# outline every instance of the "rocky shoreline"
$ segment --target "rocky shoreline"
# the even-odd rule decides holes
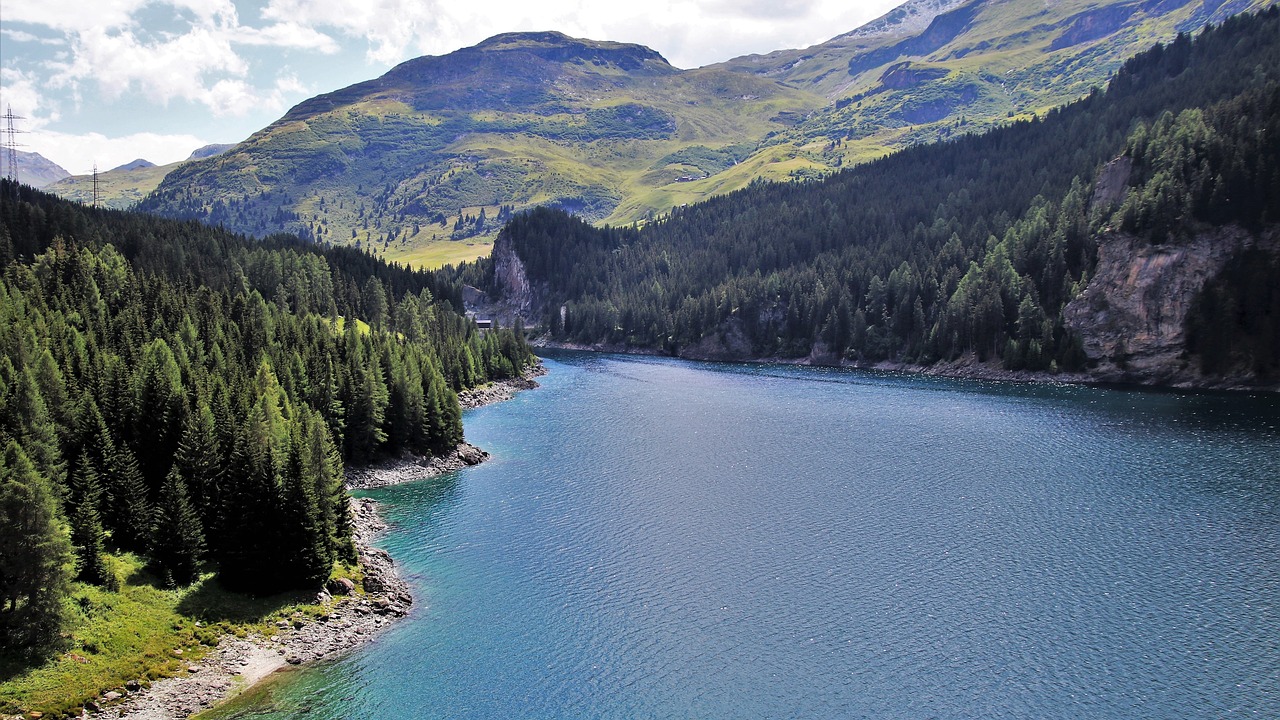
[[[325,610],[318,618],[297,614],[278,622],[274,635],[225,636],[213,652],[188,668],[185,675],[158,680],[145,689],[134,683],[104,696],[99,708],[128,720],[165,720],[184,718],[211,707],[248,688],[281,668],[338,656],[370,640],[399,617],[406,615],[412,602],[408,585],[398,574],[388,553],[373,546],[372,540],[387,527],[378,515],[375,502],[368,499],[351,499],[353,533],[364,573],[364,595],[353,594],[354,586],[339,582],[317,596],[317,601]]]
[[[148,688],[134,682],[106,694],[85,713],[102,711],[129,720],[170,720],[189,717],[235,696],[283,668],[338,657],[374,639],[378,633],[408,613],[413,601],[408,584],[400,577],[389,554],[373,545],[374,539],[388,527],[379,515],[376,501],[366,498],[350,499],[354,538],[364,575],[364,595],[354,593],[354,585],[338,581],[317,595],[316,601],[325,611],[315,619],[298,613],[279,623],[271,636],[251,635],[244,638],[226,635],[209,655],[187,667],[187,674],[154,681]],[[483,462],[490,455],[474,445],[463,443],[446,457],[408,457],[347,471],[348,488],[383,487],[442,474]],[[459,401],[464,410],[511,399],[517,391],[539,387],[534,378],[548,373],[540,364],[516,379],[497,382],[459,394]]]

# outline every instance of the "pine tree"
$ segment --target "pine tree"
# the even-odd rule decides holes
[[[56,496],[48,480],[39,473],[20,445],[11,439],[0,458],[0,650],[44,649],[56,641],[64,620],[62,601],[67,592],[72,569],[72,549],[65,524],[58,511]]]
[[[277,547],[282,551],[278,571],[284,576],[282,580],[289,586],[317,585],[329,576],[334,559],[329,537],[317,499],[313,480],[308,475],[316,463],[310,446],[306,441],[298,424],[294,424],[288,459],[281,482],[280,493],[280,514],[274,529],[279,541]]]
[[[105,563],[105,537],[100,511],[101,491],[96,470],[90,462],[80,462],[72,473],[70,482],[69,515],[71,530],[71,538],[77,557],[77,579],[91,584],[111,586],[113,578]]]
[[[109,462],[109,466],[103,482],[109,512],[106,513],[108,527],[112,530],[112,543],[122,549],[143,552],[148,546],[150,527],[150,505],[146,485],[134,454],[124,443],[115,447]]]
[[[176,466],[170,470],[161,486],[153,514],[150,555],[156,568],[170,585],[188,585],[198,577],[199,563],[204,551],[204,534],[199,517],[188,498],[186,484]]]
[[[201,397],[195,407],[186,417],[174,461],[174,465],[185,479],[190,501],[199,516],[202,526],[208,531],[213,531],[217,516],[217,509],[220,502],[220,483],[222,472],[222,456],[217,437],[215,416],[208,403]]]
[[[242,425],[237,434],[231,461],[224,478],[224,491],[217,525],[220,536],[216,545],[220,579],[228,588],[249,592],[265,593],[281,587],[278,562],[279,550],[272,530],[278,519],[277,471],[269,431],[262,417],[250,417]]]

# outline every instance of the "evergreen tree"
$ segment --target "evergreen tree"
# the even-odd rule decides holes
[[[0,460],[0,650],[37,650],[48,647],[56,641],[64,620],[62,601],[67,592],[72,570],[72,549],[65,524],[58,511],[56,497],[48,480],[41,475],[18,443],[10,439]]]
[[[113,586],[114,580],[105,563],[105,536],[100,512],[101,492],[96,471],[91,463],[82,462],[73,470],[70,481],[69,514],[72,541],[77,558],[77,579],[91,584]]]
[[[103,484],[109,511],[107,524],[112,532],[112,543],[119,548],[143,553],[149,545],[151,518],[151,508],[146,485],[134,454],[127,445],[122,443],[114,448]]]
[[[185,480],[191,504],[195,508],[203,527],[212,534],[215,527],[220,499],[223,458],[217,435],[215,415],[206,401],[200,397],[195,407],[186,417],[174,461],[174,465]]]
[[[150,555],[156,568],[170,585],[188,585],[198,577],[199,563],[204,551],[204,534],[199,517],[189,500],[185,482],[176,466],[170,470],[160,488],[153,514]]]
[[[280,512],[275,528],[279,538],[279,547],[282,551],[278,563],[283,582],[290,586],[318,586],[329,576],[334,560],[331,543],[331,536],[324,524],[324,519],[316,494],[314,480],[309,474],[315,467],[318,459],[312,454],[313,446],[304,439],[301,426],[295,423],[289,445],[289,452],[280,487]]]

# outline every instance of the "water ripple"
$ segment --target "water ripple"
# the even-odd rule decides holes
[[[306,673],[278,694],[278,717],[294,716],[306,699],[309,717],[572,718],[1161,718],[1280,717],[1280,411],[1274,398],[982,384],[803,368],[689,364],[665,360],[569,355],[553,363],[543,389],[467,415],[468,437],[495,453],[493,461],[448,478],[381,491],[395,528],[385,542],[415,582],[426,609],[353,658]]]

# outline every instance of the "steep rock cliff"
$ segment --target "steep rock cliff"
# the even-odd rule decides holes
[[[1063,310],[1067,327],[1080,337],[1091,365],[1090,376],[1099,381],[1184,386],[1202,386],[1251,384],[1250,378],[1206,378],[1186,353],[1186,320],[1200,291],[1209,279],[1219,274],[1233,254],[1259,241],[1239,227],[1222,227],[1195,235],[1189,240],[1158,245],[1125,233],[1107,232],[1099,238],[1097,269],[1085,290]]]
[[[504,325],[512,325],[517,317],[527,326],[541,318],[541,301],[529,278],[524,264],[518,255],[508,235],[502,232],[496,240],[492,252],[494,275],[492,295],[485,294],[477,297],[476,307],[469,308],[496,318]]]

